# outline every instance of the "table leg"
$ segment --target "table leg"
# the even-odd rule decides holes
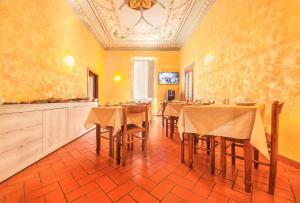
[[[181,162],[184,163],[184,145],[185,133],[182,133],[181,146]]]
[[[225,177],[226,177],[226,141],[224,137],[221,137],[221,152],[220,157],[221,155],[221,160],[222,176]]]
[[[109,127],[109,155],[112,157],[114,157],[114,142],[113,138],[114,139],[113,135],[114,129],[113,127]]]
[[[245,140],[243,144],[244,144],[244,155],[245,179],[245,192],[251,192],[252,183],[251,179],[252,175],[252,165],[253,157],[252,147],[249,140]]]
[[[101,128],[99,124],[96,124],[96,153],[99,154],[101,146],[101,136],[100,138],[101,134]]]
[[[189,157],[189,168],[192,168],[193,166],[193,153],[194,155],[193,151],[194,145],[194,141],[193,136],[195,136],[191,133],[188,133],[188,141]]]
[[[170,134],[171,140],[173,138],[174,130],[174,117],[170,117]]]

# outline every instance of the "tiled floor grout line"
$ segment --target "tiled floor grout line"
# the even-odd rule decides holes
[[[66,195],[63,190],[61,186],[59,181],[58,180],[58,184],[59,186],[61,191],[62,191],[64,198],[66,201],[67,203],[68,201]]]
[[[293,196],[295,202],[296,200],[296,196],[294,192],[294,190],[291,184],[290,185],[290,186]],[[290,184],[290,180],[288,181]]]

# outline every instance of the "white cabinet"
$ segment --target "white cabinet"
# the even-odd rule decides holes
[[[83,134],[87,132],[87,130],[84,126],[84,124],[88,116],[88,114],[91,108],[91,106],[86,106],[88,107],[76,107],[69,109],[69,128],[70,136],[74,138],[76,138]]]
[[[0,112],[0,133],[3,133],[13,131],[17,129],[22,129],[30,126],[41,125],[42,123],[42,112],[40,111],[36,111],[30,112],[32,111],[28,112],[22,112],[7,114],[1,114]]]
[[[31,164],[38,159],[42,157],[42,112],[25,112],[21,113],[5,114],[0,115],[0,178],[0,182],[10,176],[21,170],[27,166]]]
[[[1,182],[52,152],[90,130],[84,128],[84,124],[89,112],[92,107],[96,107],[99,103],[93,102],[87,103],[34,104],[18,105],[0,105],[0,182]]]
[[[67,107],[62,109],[58,109],[46,110],[43,113],[43,149],[45,153],[49,153],[59,148],[60,147],[65,144],[69,137],[68,130],[68,111]]]

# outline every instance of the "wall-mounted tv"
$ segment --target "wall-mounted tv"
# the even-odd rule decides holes
[[[173,85],[179,84],[179,73],[177,72],[160,72],[159,75],[159,84],[175,84]]]

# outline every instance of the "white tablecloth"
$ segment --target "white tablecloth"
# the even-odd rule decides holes
[[[179,117],[181,111],[183,106],[185,105],[182,103],[167,103],[164,113],[164,116],[168,116]]]
[[[177,125],[182,139],[182,133],[196,133],[202,135],[213,135],[232,138],[241,139],[250,139],[251,144],[255,147],[264,155],[269,158],[264,126],[262,115],[264,115],[264,105],[254,106],[221,105],[192,105],[188,106],[184,106],[181,111]]]
[[[114,106],[110,107],[102,107],[92,108],[89,113],[89,114],[85,123],[85,127],[88,128],[92,127],[95,123],[100,124],[101,127],[113,127],[114,129],[114,134],[121,130],[121,126],[123,125],[123,108],[120,106]],[[141,127],[143,123],[145,120],[145,114],[143,113],[138,113],[136,114],[129,114],[128,116],[127,123],[130,124],[134,124]]]

